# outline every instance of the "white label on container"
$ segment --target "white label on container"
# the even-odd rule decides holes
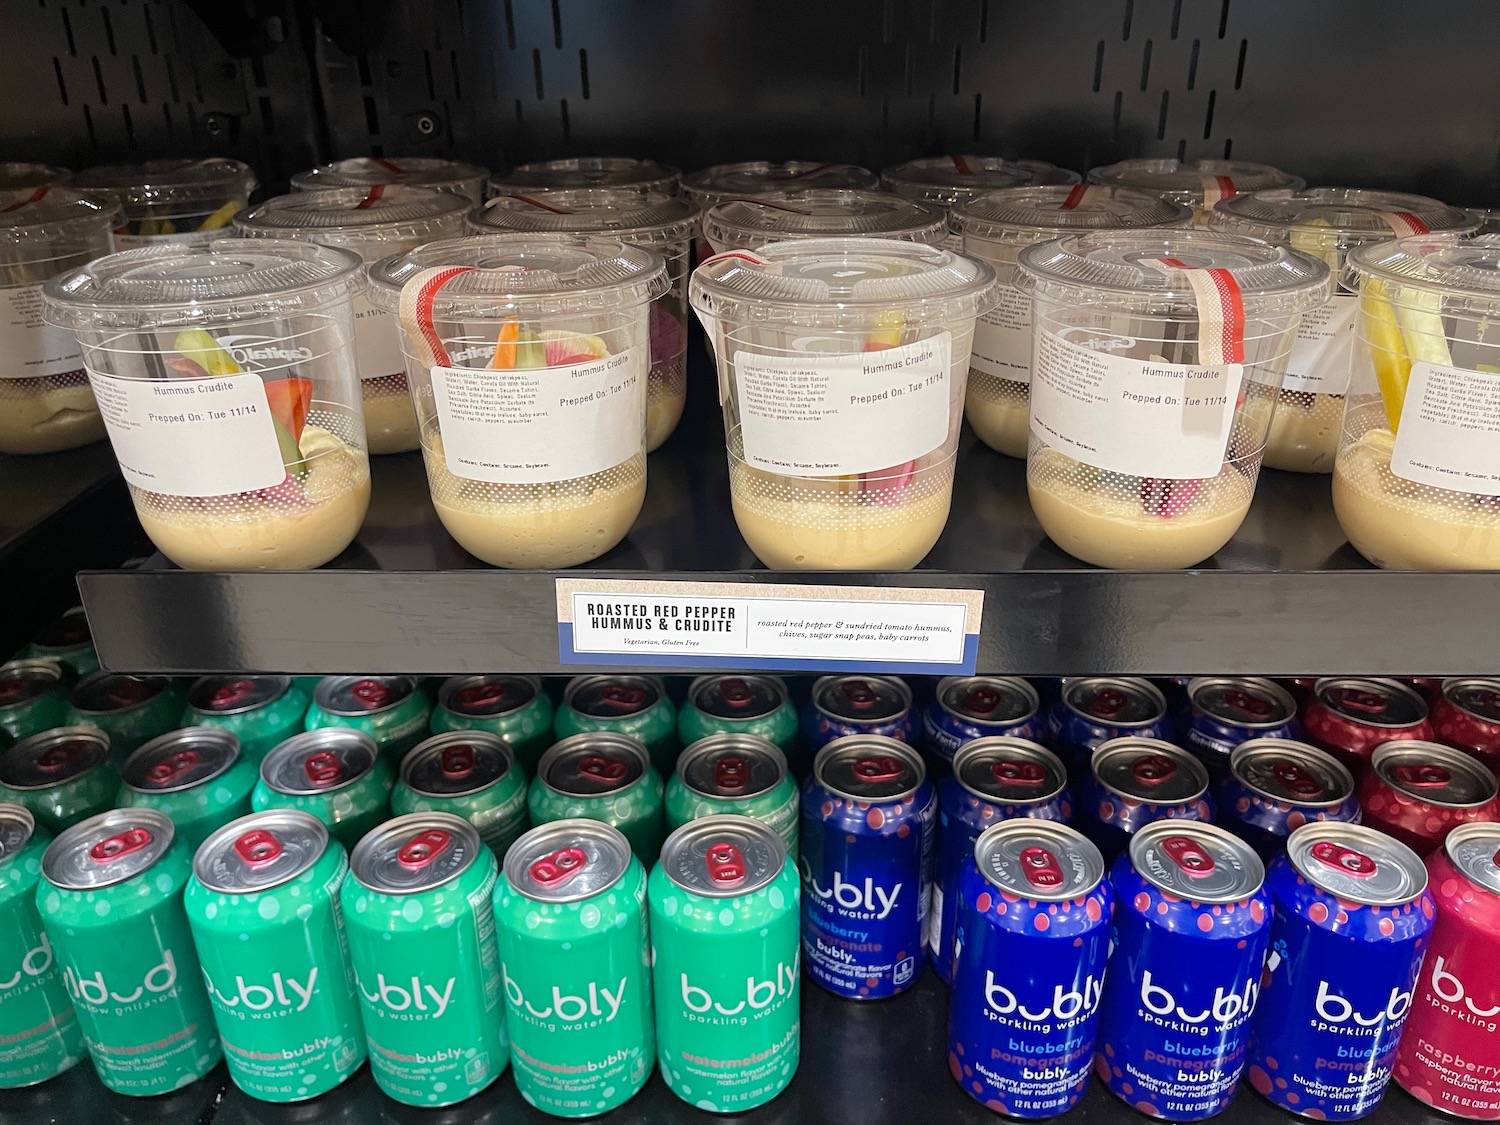
[[[462,478],[504,484],[542,483],[583,477],[622,463],[643,450],[648,349],[638,345],[616,354],[572,365],[530,369],[505,369],[433,367],[431,371],[437,412],[448,470]]]
[[[34,285],[0,290],[0,378],[28,378],[80,372],[84,367],[77,341],[69,330],[45,324],[42,315],[42,286]]]
[[[149,246],[171,244],[191,246],[196,245],[204,245],[216,238],[227,238],[233,236],[233,229],[222,228],[204,231],[200,230],[175,233],[151,235],[132,234],[116,230],[113,234],[113,246],[116,251],[122,251]]]
[[[262,378],[250,373],[195,379],[127,379],[91,372],[90,381],[123,474],[131,485],[167,495],[196,497],[221,495],[277,487],[287,476]]]
[[[1032,340],[1031,296],[1014,286],[1001,284],[995,288],[1000,301],[995,308],[981,315],[976,322],[971,360],[971,368],[992,376],[1023,384],[1030,383]]]
[[[876,471],[913,460],[942,445],[948,436],[952,336],[944,332],[915,343],[865,353],[775,356],[740,350],[734,353],[738,407],[745,460],[754,467],[777,473],[836,475]]]
[[[1500,375],[1421,362],[1412,367],[1390,466],[1396,476],[1418,483],[1475,494],[1500,495]]]
[[[364,293],[355,296],[353,303],[354,319],[354,337],[357,372],[362,380],[376,379],[404,373],[404,358],[399,335],[400,329],[398,320],[389,310],[373,305]]]
[[[1283,387],[1290,391],[1344,396],[1348,389],[1353,351],[1355,317],[1358,304],[1357,295],[1339,293],[1334,295],[1328,303],[1304,314],[1289,355]]]
[[[1037,338],[1037,363],[1031,393],[1031,429],[1044,443],[1090,465],[1125,474],[1171,479],[1194,479],[1215,476],[1221,468],[1243,376],[1243,364],[1204,366],[1135,359],[1080,346],[1044,332]]]

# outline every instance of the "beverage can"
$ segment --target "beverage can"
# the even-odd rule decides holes
[[[53,834],[113,807],[121,779],[109,752],[109,737],[102,731],[91,726],[56,727],[27,737],[0,755],[0,801],[22,805],[30,811],[39,826]]]
[[[543,1112],[560,1117],[592,1117],[624,1104],[647,1083],[656,1054],[646,898],[647,877],[628,840],[612,826],[583,818],[544,823],[523,835],[509,851],[493,893],[514,1078],[524,1101]]]
[[[936,799],[920,755],[907,743],[876,735],[851,735],[829,741],[818,753],[803,791],[801,831],[804,958],[812,980],[835,995],[858,999],[876,999],[898,994],[915,984],[926,961],[923,948],[936,841]]]
[[[251,676],[230,674],[201,677],[194,682],[187,694],[187,704],[180,719],[182,727],[214,727],[226,730],[239,739],[241,757],[256,766],[272,748],[304,729],[304,719],[310,703],[310,694],[289,676]]]
[[[349,728],[370,735],[393,768],[398,766],[405,754],[428,734],[430,704],[414,678],[406,676],[345,675],[325,677],[318,682],[304,720],[304,727],[308,732],[324,728]]]
[[[80,678],[98,670],[99,664],[86,614],[82,606],[75,606],[37,632],[24,652],[22,657],[53,660]]]
[[[500,965],[492,898],[497,876],[496,858],[470,821],[444,812],[420,812],[397,817],[368,834],[355,849],[341,895],[374,1076],[382,1091],[400,1103],[417,1106],[444,1106],[467,1100],[493,1084],[510,1062],[501,995]]]
[[[948,1025],[949,1070],[966,1094],[993,1110],[1017,1118],[1044,1118],[1068,1111],[1081,1099],[1088,1081],[1106,962],[1113,900],[1102,857],[1095,846],[1072,828],[1054,822],[1019,820],[990,825],[974,844],[953,894],[961,903],[956,931],[958,950]]]
[[[528,828],[527,783],[522,769],[515,763],[510,745],[498,735],[478,729],[459,729],[432,736],[416,746],[403,760],[400,778],[391,793],[391,811],[398,815],[426,812],[454,814],[471,823],[499,860],[508,848]]]
[[[958,748],[965,743],[983,737],[1008,736],[1038,743],[1048,736],[1037,689],[1020,677],[975,676],[970,677],[947,677],[938,681],[933,699],[923,713],[924,747],[932,759],[941,763],[951,763]]]
[[[1200,1120],[1222,1111],[1232,1099],[1244,1065],[1268,942],[1271,904],[1260,859],[1247,844],[1215,825],[1171,819],[1150,824],[1134,835],[1127,850],[1113,865],[1110,877],[1115,898],[1114,949],[1103,992],[1094,1071],[1113,1094],[1150,1116],[1179,1121]]]
[[[184,901],[232,1081],[252,1097],[271,1102],[297,1102],[323,1094],[344,1082],[364,1063],[366,1051],[338,892],[349,866],[343,847],[330,839],[326,825],[303,811],[281,809],[247,815],[213,831],[196,853]]]
[[[1283,850],[1288,835],[1306,823],[1326,821],[1357,823],[1361,816],[1352,775],[1335,757],[1308,744],[1282,738],[1263,738],[1246,741],[1231,753],[1229,777],[1220,785],[1216,798],[1220,825],[1249,843],[1266,863]]]
[[[388,818],[392,771],[372,736],[351,728],[333,727],[299,733],[273,749],[260,763],[260,777],[252,793],[251,804],[256,813],[282,807],[308,812],[327,825],[332,836],[348,851],[368,831]]]
[[[1436,740],[1479,757],[1492,771],[1500,767],[1500,678],[1465,677],[1442,680],[1438,691],[1431,695],[1431,720]]]
[[[1316,680],[1303,709],[1302,719],[1307,741],[1332,754],[1351,770],[1357,782],[1363,778],[1375,748],[1389,741],[1403,739],[1432,740],[1434,736],[1427,703],[1416,689],[1393,679],[1375,678],[1329,677]]]
[[[1301,739],[1302,733],[1295,700],[1287,689],[1267,678],[1218,676],[1193,678],[1186,687],[1187,711],[1182,744],[1205,764],[1214,783],[1228,777],[1232,751],[1244,742],[1260,738]]]
[[[191,857],[165,814],[151,809],[119,809],[96,815],[60,833],[45,850],[37,896],[39,910],[100,1081],[114,1092],[134,1096],[164,1095],[205,1075],[223,1058],[218,1035],[183,903],[183,892],[191,873]]]
[[[735,673],[702,676],[693,680],[677,721],[679,740],[685,748],[713,734],[734,734],[759,736],[774,744],[786,755],[794,752],[798,730],[798,716],[784,682],[777,676]]]
[[[68,710],[67,681],[62,664],[50,659],[29,658],[13,660],[0,665],[0,736],[10,736],[4,741],[19,741],[30,736],[66,723]]]
[[[543,755],[527,796],[532,823],[540,825],[554,821],[583,818],[609,824],[623,833],[643,865],[655,862],[665,835],[664,783],[652,764],[646,745],[632,736],[605,731],[592,731],[562,738]]]
[[[69,696],[68,725],[93,725],[109,735],[111,755],[120,764],[147,741],[176,728],[183,708],[183,697],[168,677],[121,674],[100,671],[87,676],[74,686]]]
[[[501,674],[483,674],[454,677],[443,681],[430,720],[430,730],[435,734],[464,730],[485,731],[504,739],[528,776],[533,775],[541,756],[553,741],[554,708],[538,677]]]
[[[911,688],[897,677],[846,674],[819,677],[814,683],[809,702],[802,715],[802,731],[804,739],[814,754],[834,739],[856,734],[881,736],[916,746],[920,735],[920,718],[914,707]]]
[[[1284,1110],[1318,1120],[1351,1120],[1368,1115],[1378,1105],[1388,1084],[1436,910],[1422,862],[1410,848],[1370,828],[1326,821],[1304,825],[1289,837],[1286,853],[1269,864],[1265,883],[1274,905],[1269,952],[1253,1023],[1246,1074],[1252,1087]]]
[[[671,780],[666,785],[664,801],[667,827],[670,832],[698,818],[724,814],[744,815],[767,825],[781,837],[794,868],[799,846],[800,793],[788,770],[786,759],[775,743],[754,734],[716,733],[693,742],[681,754]]]
[[[586,733],[611,733],[633,737],[646,746],[652,766],[660,776],[671,776],[680,746],[677,737],[677,713],[660,677],[641,675],[587,675],[573,678],[565,688],[562,704],[554,717],[554,733],[559,740]]]
[[[708,1112],[737,1113],[766,1103],[783,1091],[797,1070],[800,1054],[800,985],[799,880],[780,836],[765,823],[738,815],[710,815],[681,826],[668,837],[648,883],[658,1058],[663,1081],[680,1099]]]
[[[240,757],[238,739],[227,730],[208,727],[180,729],[150,740],[126,760],[116,801],[117,807],[149,807],[164,812],[172,819],[177,834],[194,853],[213,831],[251,812],[251,795],[259,776],[256,766]]]
[[[1140,677],[1101,677],[1065,678],[1048,717],[1049,743],[1062,759],[1074,783],[1085,781],[1089,775],[1091,758],[1096,748],[1112,739],[1130,736],[1172,741],[1176,727],[1169,716],[1166,698],[1157,686]]]
[[[1474,757],[1458,750],[1427,741],[1400,740],[1383,743],[1372,752],[1369,769],[1358,790],[1364,823],[1388,834],[1424,856],[1437,848],[1451,829],[1462,823],[1500,820],[1500,802],[1495,775]]]
[[[927,947],[932,968],[945,980],[952,981],[953,943],[957,931],[959,907],[956,896],[958,880],[980,834],[995,823],[1017,817],[1064,822],[1072,818],[1073,809],[1064,767],[1055,754],[1034,742],[1013,736],[986,736],[962,744],[952,762],[952,772],[937,785],[937,857],[928,918]]]
[[[1128,848],[1130,837],[1152,822],[1164,819],[1211,821],[1216,810],[1210,794],[1207,768],[1194,756],[1175,745],[1156,739],[1124,736],[1102,744],[1092,754],[1089,778],[1079,787],[1078,826],[1097,845],[1108,863]]]

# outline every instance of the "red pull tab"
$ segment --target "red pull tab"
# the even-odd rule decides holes
[[[1372,715],[1379,715],[1386,710],[1388,701],[1383,695],[1354,688],[1339,688],[1329,693],[1332,699],[1350,710]]]
[[[249,679],[236,679],[217,686],[210,695],[209,704],[215,708],[224,708],[234,706],[251,697],[255,690],[255,683]]]
[[[155,694],[154,685],[150,682],[132,677],[125,677],[111,680],[105,695],[109,703],[118,707],[133,706],[150,698]]]
[[[406,868],[416,870],[424,868],[448,848],[452,840],[451,833],[438,829],[429,829],[415,835],[397,851],[397,860]]]
[[[386,185],[381,184],[377,184],[370,187],[365,198],[355,206],[355,209],[368,209],[372,207],[381,200],[384,194]]]
[[[1224,693],[1223,700],[1226,707],[1242,716],[1257,721],[1265,719],[1274,713],[1274,708],[1269,701],[1241,690],[1232,690]]]
[[[318,751],[308,756],[304,764],[304,771],[312,784],[319,786],[333,784],[343,779],[343,766],[337,756],[328,751]]]
[[[1022,870],[1029,882],[1034,886],[1043,890],[1051,890],[1063,885],[1065,878],[1057,857],[1044,847],[1033,845],[1023,849],[1019,855]]]
[[[201,758],[197,750],[185,749],[174,753],[153,765],[147,773],[147,779],[158,785],[168,784],[175,780],[200,762]]]
[[[745,758],[735,755],[720,758],[715,765],[715,786],[723,792],[742,792],[748,783],[749,775],[748,763]]]
[[[561,885],[586,867],[587,857],[583,850],[577,847],[568,847],[534,861],[530,866],[528,872],[532,880],[541,886],[552,887]]]
[[[1327,841],[1321,841],[1313,846],[1310,853],[1313,858],[1326,865],[1360,878],[1369,877],[1377,872],[1377,864],[1371,858],[1350,848]]]
[[[1088,708],[1090,714],[1096,717],[1106,719],[1112,719],[1119,715],[1126,707],[1129,701],[1127,696],[1121,691],[1111,688],[1107,688],[1097,693],[1090,701]]]
[[[474,747],[468,744],[456,744],[442,748],[440,756],[440,767],[444,777],[455,778],[463,778],[468,776],[474,771],[475,761]]]
[[[57,743],[50,746],[36,756],[35,765],[39,772],[46,774],[60,773],[67,770],[85,754],[84,745],[75,740]]]
[[[506,700],[509,694],[505,686],[499,683],[486,683],[465,688],[456,693],[454,701],[464,708],[489,708],[501,706]]]
[[[867,782],[878,782],[895,781],[901,777],[903,770],[903,763],[893,755],[859,759],[851,768],[856,777]]]
[[[1172,759],[1160,754],[1152,754],[1141,758],[1132,764],[1131,769],[1132,776],[1143,785],[1156,786],[1174,777],[1180,767]]]
[[[1272,773],[1288,791],[1299,797],[1311,799],[1323,795],[1323,786],[1315,777],[1295,762],[1281,760],[1272,764]]]
[[[1211,873],[1215,868],[1214,860],[1197,842],[1186,837],[1175,836],[1164,839],[1161,843],[1162,849],[1175,864],[1188,875],[1196,877]]]
[[[599,694],[601,709],[622,715],[634,713],[642,708],[647,700],[647,693],[641,688],[625,685],[615,685],[611,684],[602,688]]]
[[[1034,786],[1042,784],[1046,779],[1046,772],[1039,763],[1028,761],[996,761],[990,765],[990,773],[997,781],[1014,786]]]
[[[233,845],[234,850],[244,863],[253,868],[261,867],[280,857],[284,853],[280,839],[267,829],[254,829],[239,837]]]
[[[375,680],[368,679],[357,682],[351,690],[352,695],[363,703],[373,708],[385,705],[392,697],[392,691],[384,684]]]
[[[722,841],[707,846],[706,857],[709,877],[716,884],[727,885],[743,881],[747,872],[747,866],[742,853],[738,847],[726,841]]]
[[[1401,763],[1392,768],[1391,775],[1394,780],[1404,785],[1421,789],[1446,787],[1452,780],[1450,771],[1441,765],[1426,763]]]
[[[743,708],[751,704],[753,700],[753,695],[748,685],[743,679],[731,678],[720,681],[719,689],[721,697],[726,704],[733,708]]]
[[[98,842],[90,848],[89,855],[94,861],[102,863],[112,861],[133,853],[149,845],[153,839],[151,832],[144,827],[136,826]]]
[[[964,702],[965,713],[971,717],[983,719],[992,716],[1002,702],[1002,696],[991,687],[978,687],[970,692]]]
[[[840,685],[840,691],[851,706],[857,710],[865,710],[873,706],[877,701],[876,694],[868,682],[863,680],[845,680]]]
[[[580,774],[603,782],[614,783],[621,781],[628,775],[628,765],[622,760],[602,755],[590,755],[582,760],[579,766]]]

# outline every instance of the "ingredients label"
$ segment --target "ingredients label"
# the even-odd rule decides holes
[[[1037,364],[1031,394],[1031,429],[1044,443],[1092,466],[1126,474],[1167,479],[1199,479],[1215,476],[1221,469],[1243,376],[1243,364],[1195,365],[1136,359],[1083,347],[1043,332],[1037,339]]]
[[[399,336],[401,330],[398,319],[388,310],[373,305],[364,293],[355,296],[353,301],[355,354],[358,375],[362,380],[377,379],[405,373],[404,358]]]
[[[127,379],[90,372],[90,381],[123,474],[130,484],[154,492],[187,497],[215,496],[278,487],[287,476],[264,384],[256,374],[241,374],[203,379]]]
[[[1483,495],[1500,494],[1500,373],[1487,373],[1421,362],[1413,364],[1390,465],[1394,475],[1417,483]]]
[[[75,373],[83,370],[84,366],[76,340],[69,330],[45,324],[42,315],[42,285],[0,289],[0,356],[0,378],[26,378]]]
[[[1288,359],[1283,387],[1289,391],[1342,396],[1348,391],[1353,350],[1355,317],[1359,300],[1357,295],[1338,293],[1327,304],[1304,313]]]
[[[501,484],[545,483],[583,477],[620,464],[643,451],[648,349],[638,345],[614,355],[567,366],[504,369],[435,367],[431,368],[435,400],[448,470],[463,478]]]
[[[978,318],[974,334],[971,367],[988,375],[1023,384],[1030,384],[1032,338],[1031,297],[1015,286],[997,285],[998,305]]]
[[[913,460],[940,446],[948,438],[952,334],[945,332],[918,342],[882,350],[848,354],[767,355],[741,350],[733,353],[745,461],[769,472],[815,475],[837,475],[876,471]]]

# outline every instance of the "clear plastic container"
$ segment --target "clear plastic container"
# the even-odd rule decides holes
[[[1371,562],[1388,569],[1500,569],[1500,234],[1475,237],[1434,233],[1358,247],[1349,254],[1345,284],[1359,292],[1355,353],[1332,489],[1335,512],[1351,544]]]
[[[1098,566],[1132,570],[1163,570],[1194,566],[1220,549],[1238,530],[1251,503],[1274,402],[1300,317],[1327,300],[1332,285],[1326,263],[1279,246],[1225,233],[1190,229],[1104,232],[1072,235],[1022,249],[1017,264],[1033,295],[1034,342],[1027,480],[1032,507],[1046,533],[1069,554]]]
[[[862,190],[805,189],[771,192],[749,199],[727,200],[717,204],[704,214],[701,224],[705,238],[714,254],[731,249],[755,249],[771,242],[797,239],[843,237],[878,237],[941,245],[948,234],[942,210],[888,193]]]
[[[1267,440],[1264,462],[1267,467],[1303,473],[1331,473],[1338,446],[1353,349],[1357,294],[1340,283],[1347,255],[1354,247],[1424,230],[1473,231],[1479,222],[1471,213],[1426,197],[1376,190],[1325,187],[1300,189],[1270,189],[1235,196],[1218,202],[1208,221],[1208,226],[1286,245],[1325,261],[1333,273],[1336,288],[1329,303],[1304,315],[1288,363]]]
[[[105,432],[76,341],[69,332],[43,322],[43,282],[110,252],[111,231],[119,219],[119,207],[86,197],[68,189],[37,189],[0,209],[0,360],[0,454],[41,454],[79,447],[102,439]]]
[[[1154,193],[1194,210],[1196,222],[1201,225],[1219,201],[1241,193],[1276,188],[1299,189],[1305,186],[1305,180],[1269,165],[1235,160],[1202,159],[1190,162],[1167,158],[1137,158],[1090,169],[1087,178],[1092,183],[1136,188]]]
[[[437,158],[387,158],[370,156],[346,159],[304,170],[292,176],[290,182],[294,192],[327,188],[367,188],[379,185],[399,184],[445,191],[460,195],[477,205],[483,201],[488,170],[472,164]]]
[[[994,276],[990,267],[933,246],[887,239],[849,238],[782,242],[717,256],[695,271],[689,292],[693,306],[715,343],[728,446],[733,510],[743,538],[761,561],[773,569],[907,569],[917,564],[934,545],[948,519],[969,352],[976,317],[992,305]]]
[[[1016,286],[1016,258],[1026,246],[1082,231],[1186,226],[1192,222],[1192,211],[1148,192],[1097,185],[1019,187],[983,195],[954,207],[952,223],[960,239],[959,251],[992,265],[997,275],[997,304],[976,323],[965,409],[967,420],[981,440],[1000,453],[1019,458],[1027,456],[1030,432],[1029,390],[1032,358],[1031,294]]]
[[[113,254],[46,284],[47,320],[76,332],[91,382],[139,517],[148,536],[167,558],[188,570],[304,570],[330,561],[349,545],[362,523],[369,501],[370,484],[353,344],[352,299],[365,285],[360,259],[349,251],[291,240],[221,239],[200,247],[160,246]]]
[[[276,197],[240,214],[235,223],[238,234],[251,237],[295,238],[353,251],[367,264],[437,239],[461,236],[469,201],[456,193],[399,185],[377,185],[369,188],[322,189]],[[373,305],[363,290],[354,297],[355,359],[360,381],[368,452],[375,455],[408,452],[420,448],[420,431],[408,386],[397,321],[388,311]]]
[[[99,198],[112,200],[120,205],[124,223],[115,231],[114,248],[119,251],[162,243],[201,245],[226,235],[236,213],[246,206],[257,185],[253,170],[240,161],[223,158],[163,159],[131,165],[98,166],[74,175],[69,186]]]
[[[704,210],[726,199],[759,196],[772,192],[812,188],[837,189],[875,189],[878,185],[875,174],[864,168],[847,164],[792,161],[781,164],[764,161],[749,161],[717,165],[685,175],[681,178],[681,191],[700,205]]]
[[[679,169],[650,160],[624,157],[581,157],[532,162],[519,165],[489,181],[490,196],[526,194],[537,191],[600,188],[677,194],[681,175]]]
[[[408,376],[416,398],[432,500],[445,527],[461,546],[487,563],[512,568],[554,568],[584,563],[609,551],[624,538],[642,507],[646,484],[645,421],[649,359],[649,306],[668,289],[665,261],[651,250],[603,238],[579,236],[490,235],[435,242],[371,266],[372,298],[400,317]]]
[[[471,214],[467,225],[477,233],[595,234],[653,250],[665,260],[670,288],[652,304],[650,314],[650,364],[647,392],[646,451],[654,451],[674,432],[686,403],[687,287],[692,238],[698,218],[698,207],[688,199],[659,192],[612,188],[537,192],[519,197],[498,196]]]
[[[10,198],[17,195],[28,196],[41,189],[61,186],[68,183],[73,174],[70,169],[38,163],[24,162],[0,162],[0,195]]]

